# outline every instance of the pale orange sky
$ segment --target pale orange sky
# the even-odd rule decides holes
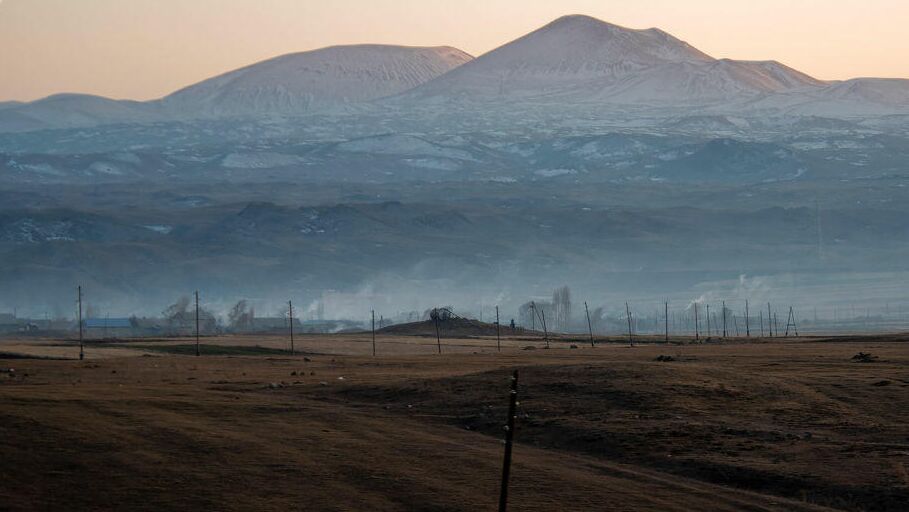
[[[149,99],[159,97],[196,81],[273,56],[336,44],[377,43],[416,45],[453,45],[476,56],[565,14],[585,14],[632,28],[660,27],[715,57],[744,59],[776,59],[822,79],[879,76],[909,78],[909,0],[373,0],[0,0],[0,100],[30,100],[61,92],[91,93],[118,98]]]

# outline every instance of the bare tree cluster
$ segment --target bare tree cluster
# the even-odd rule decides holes
[[[233,306],[228,314],[228,324],[231,329],[239,331],[249,330],[253,327],[255,315],[254,309],[248,304],[246,300],[240,300]]]
[[[571,315],[571,294],[568,286],[563,286],[553,291],[552,302],[552,309],[553,323],[556,330],[564,332],[568,331],[570,327]]]
[[[181,296],[177,301],[166,308],[162,313],[164,319],[169,330],[176,332],[191,330],[195,328],[195,317],[196,313],[194,305],[189,296]],[[212,332],[218,329],[218,320],[214,313],[206,309],[200,308],[199,313],[200,331],[205,332]]]

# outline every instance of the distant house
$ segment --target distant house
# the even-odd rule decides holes
[[[19,319],[14,315],[6,313],[0,313],[0,333],[10,333],[19,332],[24,326],[25,322]]]
[[[129,318],[90,318],[82,320],[84,328],[88,329],[115,328],[130,329],[134,326]]]
[[[130,318],[87,318],[83,320],[83,327],[89,337],[110,337],[131,336],[136,334],[136,326]]]
[[[363,328],[362,323],[345,320],[309,320],[302,323],[300,332],[307,333],[335,333],[348,330],[359,330]]]
[[[285,317],[255,317],[251,319],[251,325],[242,331],[249,332],[261,333],[288,330],[289,328],[288,319]],[[299,331],[301,324],[299,319],[294,318],[294,328]]]

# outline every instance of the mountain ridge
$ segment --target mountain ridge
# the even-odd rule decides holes
[[[160,99],[147,102],[109,99],[91,95],[59,94],[29,103],[0,102],[0,132],[18,132],[115,124],[239,117],[290,117],[312,114],[358,113],[368,109],[391,108],[394,113],[420,114],[447,105],[457,110],[498,106],[560,108],[568,106],[594,107],[603,110],[633,108],[707,109],[712,113],[784,114],[849,118],[909,112],[909,80],[876,78],[823,81],[774,60],[748,61],[713,57],[660,28],[632,29],[583,15],[567,15],[475,58],[452,46],[341,45],[287,54],[244,66],[180,89]]]
[[[194,112],[205,115],[294,114],[369,101],[402,92],[440,75],[472,59],[469,54],[451,46],[426,47],[367,44],[332,46],[310,51],[286,54],[225,73],[181,89],[161,99],[160,104],[164,109],[176,113]]]

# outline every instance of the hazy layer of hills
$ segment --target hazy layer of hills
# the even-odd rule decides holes
[[[351,303],[325,311],[334,316],[360,314],[382,297],[390,311],[444,304],[474,308],[479,301],[511,307],[564,283],[608,309],[630,299],[718,299],[789,300],[822,307],[853,302],[898,303],[909,283],[909,81],[892,79],[819,80],[779,63],[716,59],[658,29],[631,30],[582,16],[568,16],[475,59],[453,48],[412,48],[374,45],[334,47],[280,57],[212,78],[152,102],[119,101],[83,95],[60,95],[29,103],[0,103],[0,291],[0,309],[49,307],[68,313],[71,289],[80,282],[93,292],[95,303],[118,314],[151,312],[171,298],[200,287],[220,308],[241,297],[259,300],[262,309],[294,297],[313,302],[329,291],[354,295]]]

